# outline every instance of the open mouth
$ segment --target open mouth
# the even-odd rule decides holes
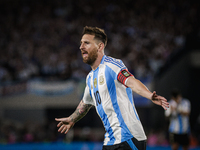
[[[84,57],[88,56],[88,52],[84,51],[82,51],[82,56]]]

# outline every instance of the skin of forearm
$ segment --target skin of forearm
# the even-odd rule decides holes
[[[85,116],[89,110],[92,106],[92,105],[87,104],[83,103],[82,99],[81,101],[76,109],[72,115],[70,115],[70,117],[71,121],[75,123]]]
[[[189,116],[191,114],[189,112],[185,112],[181,111],[180,114],[184,116]]]
[[[178,113],[184,116],[189,116],[190,114],[190,112],[178,111],[177,108],[173,108],[172,106],[172,110],[171,114],[174,113]]]
[[[142,82],[137,79],[130,77],[127,82],[127,86],[131,88],[134,92],[144,97],[146,97],[146,98],[151,100],[152,99],[151,95],[152,97],[152,94],[148,89]]]

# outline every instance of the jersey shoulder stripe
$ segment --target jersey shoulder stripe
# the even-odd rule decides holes
[[[113,58],[112,57],[106,56],[104,60],[104,62],[107,62],[115,65],[119,67],[120,68],[125,68],[125,66],[121,60]]]

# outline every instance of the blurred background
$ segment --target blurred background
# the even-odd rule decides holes
[[[80,121],[73,128],[67,135],[61,134],[57,132],[57,124],[54,120],[55,117],[65,117],[71,114],[76,108],[82,97],[85,84],[85,77],[91,69],[89,65],[83,63],[79,48],[82,30],[84,26],[96,26],[104,29],[108,36],[108,44],[105,50],[105,54],[122,60],[132,74],[143,82],[151,91],[155,90],[158,94],[170,99],[170,93],[173,88],[177,88],[181,89],[183,97],[188,98],[191,103],[191,113],[190,118],[191,128],[190,149],[199,149],[200,139],[200,97],[199,92],[200,78],[200,5],[199,1],[189,0],[125,0],[121,1],[115,0],[98,1],[84,0],[0,0],[0,149],[81,149],[87,150],[94,149],[96,150],[101,149],[105,131],[99,118],[96,113],[94,108]],[[153,105],[150,101],[135,94],[133,94],[136,107],[148,138],[148,149],[169,149],[168,128],[168,122],[164,115],[164,111],[161,107]]]

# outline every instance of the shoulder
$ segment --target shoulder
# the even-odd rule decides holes
[[[88,79],[92,74],[92,70],[87,74],[86,79]]]
[[[171,100],[170,98],[169,103],[174,103],[176,101],[172,99]]]
[[[86,77],[86,83],[87,85],[88,81],[90,78],[92,74],[92,70],[91,70]]]
[[[105,56],[104,59],[103,64],[104,64],[112,68],[119,68],[123,69],[126,68],[126,67],[122,61],[122,60],[114,58],[109,56]]]
[[[190,101],[188,99],[184,98],[182,100],[183,103],[190,104]]]

